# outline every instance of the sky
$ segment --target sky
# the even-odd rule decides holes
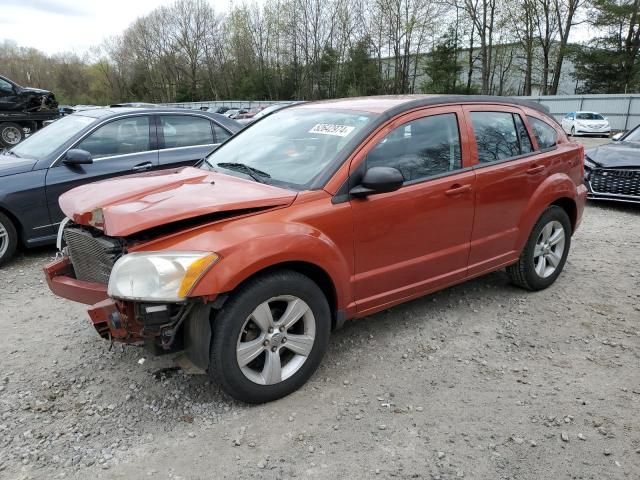
[[[49,54],[67,51],[83,53],[93,46],[100,45],[105,38],[119,34],[137,18],[148,13],[158,6],[170,4],[175,0],[0,0],[0,40],[13,40],[20,46],[33,47]],[[229,10],[230,0],[209,0],[217,12]]]
[[[93,46],[99,45],[107,38],[121,33],[137,18],[148,13],[158,6],[170,4],[175,0],[0,0],[0,41],[9,40],[16,42],[19,46],[32,47],[49,54],[64,52],[84,53]],[[208,0],[217,12],[228,11],[232,3],[240,3],[242,0]],[[584,41],[591,35],[585,25],[573,29],[571,37],[572,41]]]

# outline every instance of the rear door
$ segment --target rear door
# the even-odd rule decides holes
[[[192,166],[211,152],[221,143],[230,136],[228,132],[207,117],[187,114],[163,114],[158,116],[159,147],[160,145],[159,160],[160,168],[168,168],[186,166]]]
[[[517,243],[520,221],[529,199],[538,186],[546,177],[549,167],[549,158],[536,152],[531,133],[527,127],[524,113],[516,107],[507,107],[488,105],[464,106],[475,165],[474,170],[476,174],[476,196],[474,225],[472,234],[469,261],[469,275],[476,275],[513,261],[518,256]]]
[[[84,137],[72,147],[89,151],[92,155],[94,163],[86,165],[66,165],[63,160],[64,156],[49,169],[46,176],[46,193],[51,223],[56,225],[65,217],[58,204],[59,196],[74,187],[116,176],[142,172],[156,168],[158,164],[158,153],[154,122],[151,115],[133,115],[109,121],[100,126]]]

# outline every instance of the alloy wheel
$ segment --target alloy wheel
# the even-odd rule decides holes
[[[236,356],[238,364],[245,377],[255,383],[263,385],[271,385],[279,383],[294,375],[303,365],[313,349],[316,332],[316,322],[312,310],[305,301],[295,296],[281,295],[270,299],[257,306],[246,320],[241,330],[236,347]]]
[[[539,235],[534,248],[534,264],[537,275],[542,278],[546,278],[552,275],[556,270],[562,259],[565,246],[565,231],[562,225],[559,221],[553,220],[545,225]]]
[[[7,230],[5,226],[1,223],[0,224],[0,258],[3,257],[7,250],[9,246],[9,235]]]

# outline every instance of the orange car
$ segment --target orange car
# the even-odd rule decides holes
[[[252,124],[206,158],[199,166],[130,176],[80,187],[61,196],[60,205],[68,218],[58,232],[62,258],[45,267],[48,284],[56,295],[91,305],[88,313],[101,337],[131,344],[143,344],[158,353],[184,350],[192,363],[206,370],[233,397],[251,403],[271,401],[295,391],[315,372],[326,350],[331,331],[345,322],[505,267],[514,283],[531,291],[549,287],[563,271],[573,233],[580,223],[587,193],[583,181],[583,147],[568,141],[561,128],[538,104],[501,97],[449,96],[401,96],[358,98],[302,104],[284,108]]]

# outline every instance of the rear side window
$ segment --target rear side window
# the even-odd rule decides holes
[[[214,123],[213,127],[215,134],[215,142],[218,143],[222,143],[232,136],[231,135],[231,134],[223,128],[218,125]]]
[[[214,143],[211,122],[207,119],[200,117],[184,115],[173,115],[169,116],[161,116],[161,123],[164,136],[164,148],[169,148],[184,147],[202,145],[209,145]]]
[[[539,148],[542,150],[555,147],[557,143],[557,134],[556,130],[545,122],[529,115],[528,118],[534,134],[537,140]]]
[[[478,153],[478,159],[480,163],[490,163],[507,159],[531,152],[532,148],[528,135],[519,115],[506,112],[486,112],[470,112],[475,135]]]
[[[459,132],[456,114],[452,113],[424,117],[402,125],[393,130],[370,151],[367,157],[367,168],[378,166],[393,167],[398,169],[403,175],[405,181],[417,180],[447,173],[461,168],[461,153]]]

